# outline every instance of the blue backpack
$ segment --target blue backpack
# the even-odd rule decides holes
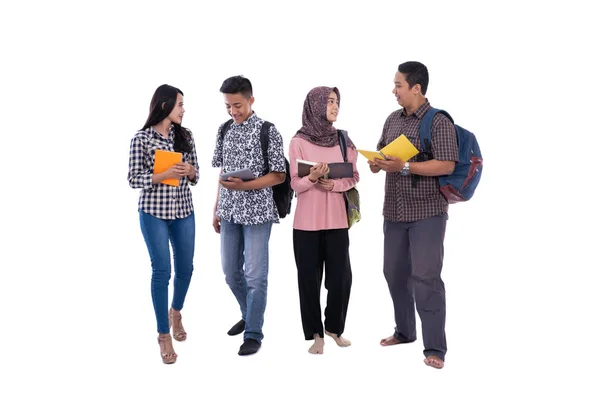
[[[438,177],[441,192],[448,202],[450,204],[467,201],[472,197],[477,186],[480,180],[483,167],[483,160],[477,140],[474,134],[467,130],[455,124],[452,118],[446,111],[433,108],[431,108],[425,114],[420,125],[419,132],[421,145],[425,152],[431,154],[431,131],[434,116],[438,113],[443,113],[453,123],[456,130],[458,145],[459,160],[456,164],[452,174]]]

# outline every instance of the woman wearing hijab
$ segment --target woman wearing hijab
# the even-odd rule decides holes
[[[293,226],[293,242],[297,269],[302,321],[305,339],[314,341],[308,352],[314,354],[323,354],[324,334],[331,336],[340,347],[350,346],[351,342],[341,336],[344,330],[352,280],[349,252],[348,222],[343,192],[353,188],[360,179],[356,168],[357,152],[352,142],[347,140],[347,161],[352,164],[353,178],[326,179],[329,170],[328,163],[344,161],[340,146],[338,130],[333,126],[339,112],[340,94],[337,88],[317,87],[309,92],[304,103],[301,128],[291,140],[289,152],[292,189],[298,194]],[[320,294],[323,272],[325,272],[325,286],[328,291],[324,327],[321,318]],[[297,160],[316,162],[307,176],[299,177]]]

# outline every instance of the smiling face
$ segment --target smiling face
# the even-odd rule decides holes
[[[178,92],[176,102],[173,109],[167,117],[167,118],[170,122],[175,123],[181,125],[183,116],[185,112],[183,100],[183,96],[179,93]]]
[[[403,107],[407,107],[411,104],[412,96],[411,90],[409,89],[409,85],[405,78],[404,74],[400,73],[401,72],[396,72],[394,80],[394,86],[393,93],[395,96],[399,105]]]
[[[412,109],[417,108],[418,105],[423,102],[424,97],[421,93],[421,85],[417,83],[410,87],[409,83],[407,82],[405,74],[400,72],[396,72],[394,80],[394,86],[393,93],[395,96],[399,105],[407,109]]]
[[[331,91],[327,99],[327,104],[326,117],[328,121],[334,123],[337,119],[337,118],[339,111],[339,100],[337,95],[335,91]]]
[[[224,93],[224,98],[226,107],[228,114],[232,117],[236,124],[239,124],[248,119],[252,114],[252,105],[254,101],[254,96],[247,98],[240,93],[236,93],[232,94]]]

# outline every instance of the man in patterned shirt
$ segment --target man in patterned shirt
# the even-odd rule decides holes
[[[212,163],[212,167],[220,167],[223,174],[247,168],[251,170],[256,179],[243,181],[234,177],[219,181],[213,224],[215,231],[221,235],[221,259],[226,281],[240,305],[242,319],[229,330],[228,335],[236,335],[244,331],[244,341],[239,350],[238,355],[247,355],[256,353],[260,348],[263,337],[262,328],[267,295],[268,257],[268,246],[272,224],[280,221],[273,195],[272,186],[283,183],[286,169],[282,137],[273,124],[269,129],[268,154],[268,166],[265,166],[260,140],[261,127],[265,121],[259,118],[252,110],[253,100],[251,81],[241,76],[235,76],[224,80],[220,90],[224,96],[226,108],[233,121],[227,130],[221,134],[225,124],[220,126]]]
[[[433,120],[431,136],[431,150],[428,154],[421,146],[419,138],[419,125],[424,115],[431,107],[425,96],[428,84],[428,72],[426,66],[418,62],[407,62],[400,65],[395,75],[393,92],[402,108],[390,114],[384,125],[382,134],[377,146],[378,151],[403,133],[421,153],[410,160],[401,160],[394,157],[384,160],[369,161],[371,172],[378,173],[381,169],[386,172],[384,207],[384,273],[394,305],[396,327],[393,335],[381,340],[380,345],[385,346],[416,341],[415,304],[421,320],[425,359],[425,364],[437,368],[443,368],[446,351],[445,324],[445,290],[441,275],[443,260],[443,244],[447,219],[448,204],[441,193],[437,176],[451,174],[458,159],[458,145],[454,126],[446,116],[438,113]]]

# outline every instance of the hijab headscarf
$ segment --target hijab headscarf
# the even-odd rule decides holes
[[[295,136],[303,138],[309,142],[322,147],[333,147],[339,145],[338,133],[332,122],[328,121],[326,113],[327,109],[328,97],[331,92],[336,93],[339,103],[340,99],[339,90],[335,87],[332,88],[323,86],[319,86],[314,88],[308,93],[304,103],[302,118],[302,126],[297,132]],[[354,148],[352,141],[348,138],[347,146]]]

